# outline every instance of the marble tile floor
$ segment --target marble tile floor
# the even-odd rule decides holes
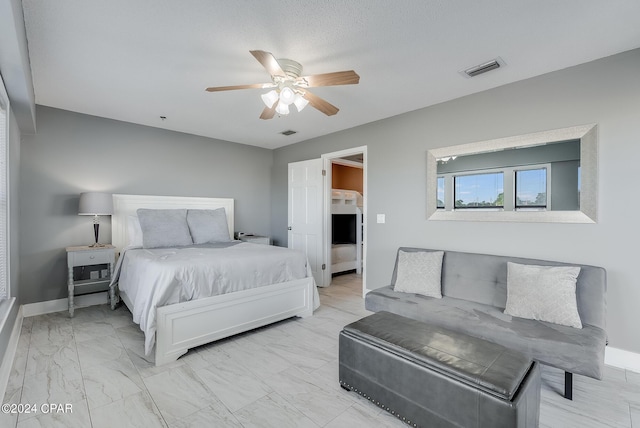
[[[124,306],[112,312],[107,305],[78,309],[73,320],[64,312],[25,318],[7,390],[3,402],[36,405],[38,411],[19,415],[0,413],[0,427],[124,428],[257,427],[404,427],[403,423],[357,395],[340,389],[337,379],[337,335],[343,326],[368,314],[363,305],[360,276],[350,274],[334,278],[331,287],[320,289],[322,305],[311,318],[292,319],[194,349],[174,363],[157,368],[143,355],[143,336]],[[607,366],[604,381],[597,381],[580,376],[574,376],[574,401],[567,401],[560,395],[563,388],[563,371],[544,367],[540,427],[640,427],[640,374]],[[72,412],[42,412],[42,404],[71,404]]]

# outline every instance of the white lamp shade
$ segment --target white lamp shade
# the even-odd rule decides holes
[[[279,102],[275,110],[276,110],[277,113],[281,115],[288,115],[289,113],[289,106],[280,102]]]
[[[274,90],[272,90],[267,93],[262,95],[261,96],[261,97],[264,103],[268,108],[272,108],[276,101],[278,101],[278,93]]]
[[[299,113],[300,112],[301,112],[306,106],[309,102],[308,100],[303,97],[299,94],[298,95],[297,93],[295,98],[294,103]]]
[[[81,192],[80,197],[78,215],[111,215],[113,212],[113,206],[112,195],[108,193],[90,192],[82,193]]]
[[[288,106],[289,105],[294,102],[296,93],[289,87],[284,87],[280,92],[280,104],[284,104]]]

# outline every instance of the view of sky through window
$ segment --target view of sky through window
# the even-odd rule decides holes
[[[486,173],[471,175],[456,176],[454,180],[455,196],[454,194],[455,208],[501,207],[504,205],[504,179],[502,171],[494,173]]]
[[[541,169],[520,170],[516,171],[516,206],[547,206],[547,172],[546,168],[539,168]]]
[[[445,206],[445,178],[443,177],[438,177],[437,180],[437,207],[440,208],[444,208]]]

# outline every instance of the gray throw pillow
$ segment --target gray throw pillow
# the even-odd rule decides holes
[[[187,223],[187,209],[142,209],[137,209],[137,213],[143,237],[143,248],[174,247],[190,245],[193,244]]]
[[[576,328],[582,328],[582,326],[577,307],[576,288],[576,283],[581,267],[567,266],[547,266],[525,265],[508,262],[507,285],[507,301],[504,313],[513,316],[553,323]]]
[[[441,289],[441,280],[442,264],[444,252],[440,251],[426,252],[427,251],[409,252],[399,251],[396,281],[394,287],[395,291],[410,293],[414,293],[436,298],[442,298]]]
[[[208,210],[200,209],[187,211],[187,222],[194,244],[222,242],[228,242],[231,240],[228,227],[226,212],[224,208],[219,208],[214,210]]]

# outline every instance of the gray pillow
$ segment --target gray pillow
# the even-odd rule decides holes
[[[567,266],[547,266],[525,265],[508,262],[507,285],[507,301],[504,313],[510,315],[523,318],[539,320],[576,328],[582,328],[582,326],[577,307],[576,288],[576,283],[581,267]]]
[[[143,248],[174,247],[190,245],[193,243],[187,223],[187,209],[142,209],[137,209],[137,213],[143,237]]]
[[[194,244],[222,242],[227,242],[231,241],[228,226],[226,212],[224,208],[220,208],[213,210],[187,210],[187,222]]]
[[[444,251],[436,251],[428,252],[424,251],[412,252],[399,251],[398,258],[397,275],[394,290],[407,293],[414,293],[436,298],[442,298],[441,289],[441,281],[442,263]]]

